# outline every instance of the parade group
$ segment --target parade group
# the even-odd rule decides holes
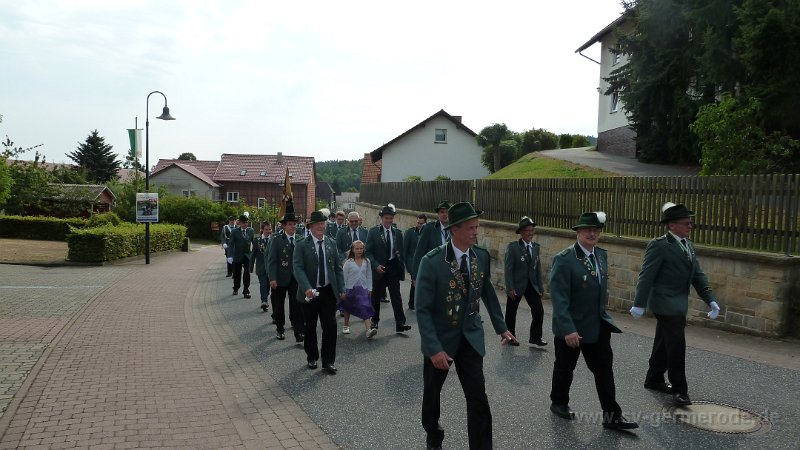
[[[351,316],[363,319],[365,340],[375,339],[380,326],[381,302],[391,303],[397,333],[409,332],[400,284],[408,272],[412,283],[406,306],[416,314],[424,359],[422,417],[428,449],[441,448],[445,433],[440,424],[440,393],[450,368],[454,365],[466,399],[469,448],[482,449],[492,448],[492,421],[483,372],[485,348],[481,301],[501,345],[520,346],[515,327],[518,308],[523,297],[530,308],[532,317],[527,343],[540,347],[548,346],[542,335],[544,290],[539,245],[534,239],[537,223],[529,217],[522,217],[515,231],[520,238],[507,244],[503,259],[506,300],[504,313],[490,278],[490,257],[487,250],[477,245],[480,212],[470,203],[441,201],[434,209],[437,218],[429,223],[426,213],[417,215],[416,225],[402,232],[394,223],[396,209],[391,203],[380,210],[377,226],[365,228],[358,212],[317,210],[303,224],[289,207],[277,225],[263,223],[258,236],[250,226],[247,212],[223,227],[220,238],[227,260],[227,276],[233,278],[233,294],[250,298],[250,272],[257,273],[262,311],[271,313],[278,340],[285,340],[287,296],[289,321],[296,341],[304,344],[308,369],[317,369],[319,360],[324,371],[336,375],[337,312],[343,317],[342,334],[351,334]],[[575,367],[581,354],[593,375],[603,415],[602,427],[617,430],[633,430],[639,424],[624,417],[615,395],[611,333],[622,333],[606,310],[608,299],[608,253],[597,245],[607,217],[604,212],[584,212],[573,227],[577,241],[554,256],[549,274],[549,294],[552,304],[552,327],[555,356],[550,396],[552,413],[569,421],[575,418],[568,401]],[[630,314],[638,320],[648,307],[657,319],[655,336],[643,388],[670,394],[677,408],[691,404],[685,373],[685,329],[690,285],[711,308],[708,317],[715,320],[721,308],[699,264],[690,238],[694,214],[685,205],[668,202],[662,206],[660,221],[666,233],[648,242]],[[322,331],[320,343],[317,336],[318,322]]]

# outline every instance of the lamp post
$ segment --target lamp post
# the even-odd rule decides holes
[[[163,120],[175,120],[175,118],[171,116],[167,104],[167,98],[161,91],[153,91],[147,95],[146,110],[146,148],[145,157],[146,193],[149,193],[149,174],[150,170],[149,163],[149,99],[151,95],[157,93],[164,97],[165,105],[163,108],[162,114],[155,118]],[[145,237],[145,263],[150,265],[150,222],[146,222]]]

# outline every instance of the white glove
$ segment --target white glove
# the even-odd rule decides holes
[[[233,259],[232,257],[228,257],[227,260],[228,264],[233,264]]]
[[[644,315],[645,309],[641,307],[635,307],[635,306],[630,309],[630,313],[633,318],[635,319],[639,319]]]
[[[717,318],[720,311],[720,307],[716,301],[712,301],[710,304],[711,310],[707,315],[708,318],[713,320]]]
[[[228,247],[229,246],[225,243],[223,243],[223,249],[227,249]]]

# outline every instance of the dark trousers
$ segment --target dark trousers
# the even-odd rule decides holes
[[[402,298],[400,290],[400,281],[398,273],[399,271],[397,260],[389,260],[385,266],[386,270],[380,279],[373,281],[373,289],[371,299],[375,314],[372,319],[372,324],[376,327],[380,320],[380,312],[381,306],[380,297],[380,293],[388,289],[397,328],[406,324],[406,319],[403,308]]]
[[[334,364],[336,355],[337,327],[336,323],[337,299],[330,284],[323,288],[318,288],[319,295],[309,302],[303,304],[303,312],[305,319],[305,334],[304,347],[308,361],[320,359],[320,352],[322,365]],[[318,319],[322,329],[321,350],[317,347],[317,323]]]
[[[646,379],[646,383],[656,383],[664,381],[664,373],[666,372],[675,393],[688,394],[688,386],[685,373],[685,355],[686,349],[685,334],[686,316],[668,316],[656,314],[657,322],[655,336]]]
[[[554,341],[555,353],[555,361],[552,379],[551,398],[552,403],[562,405],[569,405],[569,393],[573,378],[573,373],[580,355],[582,352],[587,366],[594,376],[596,388],[603,412],[608,420],[621,415],[621,409],[615,399],[615,386],[613,370],[613,353],[610,343],[610,328],[602,323],[597,343],[589,344],[581,343],[579,348],[572,348],[568,346],[563,338],[555,337]]]
[[[541,298],[529,281],[524,293],[524,297],[531,310],[532,320],[529,333],[529,338],[531,342],[538,342],[542,337],[543,316],[544,312]],[[505,322],[509,331],[516,336],[515,328],[517,311],[522,298],[519,292],[516,298],[507,297],[505,316]]]
[[[409,309],[413,309],[415,306],[415,286],[413,282],[414,281],[412,278],[412,283],[410,287],[409,294],[409,299],[408,303]]]
[[[492,449],[492,418],[487,396],[485,390],[485,381],[483,371],[483,358],[462,335],[461,343],[455,355],[451,355],[466,400],[469,449]],[[423,383],[422,424],[427,434],[427,444],[434,447],[440,446],[444,438],[444,431],[439,424],[440,412],[440,396],[442,388],[449,371],[439,370],[434,367],[429,358],[425,357],[423,368]]]
[[[266,273],[264,274],[257,274],[259,282],[259,287],[260,299],[262,302],[266,302],[270,294],[270,286],[269,288],[270,281]]]
[[[297,281],[292,277],[288,286],[279,286],[272,290],[272,297],[273,317],[278,332],[284,332],[286,320],[285,308],[287,293],[289,298],[289,319],[294,331],[295,336],[304,332],[305,327],[302,310],[296,299],[296,295],[298,287]]]
[[[233,290],[237,292],[243,284],[243,293],[249,293],[250,280],[249,261],[248,257],[243,257],[241,261],[234,261],[233,266]]]

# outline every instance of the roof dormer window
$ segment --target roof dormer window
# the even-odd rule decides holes
[[[241,175],[239,176],[245,176],[247,172],[247,171],[248,170],[244,169],[242,170],[241,170],[239,174]]]

